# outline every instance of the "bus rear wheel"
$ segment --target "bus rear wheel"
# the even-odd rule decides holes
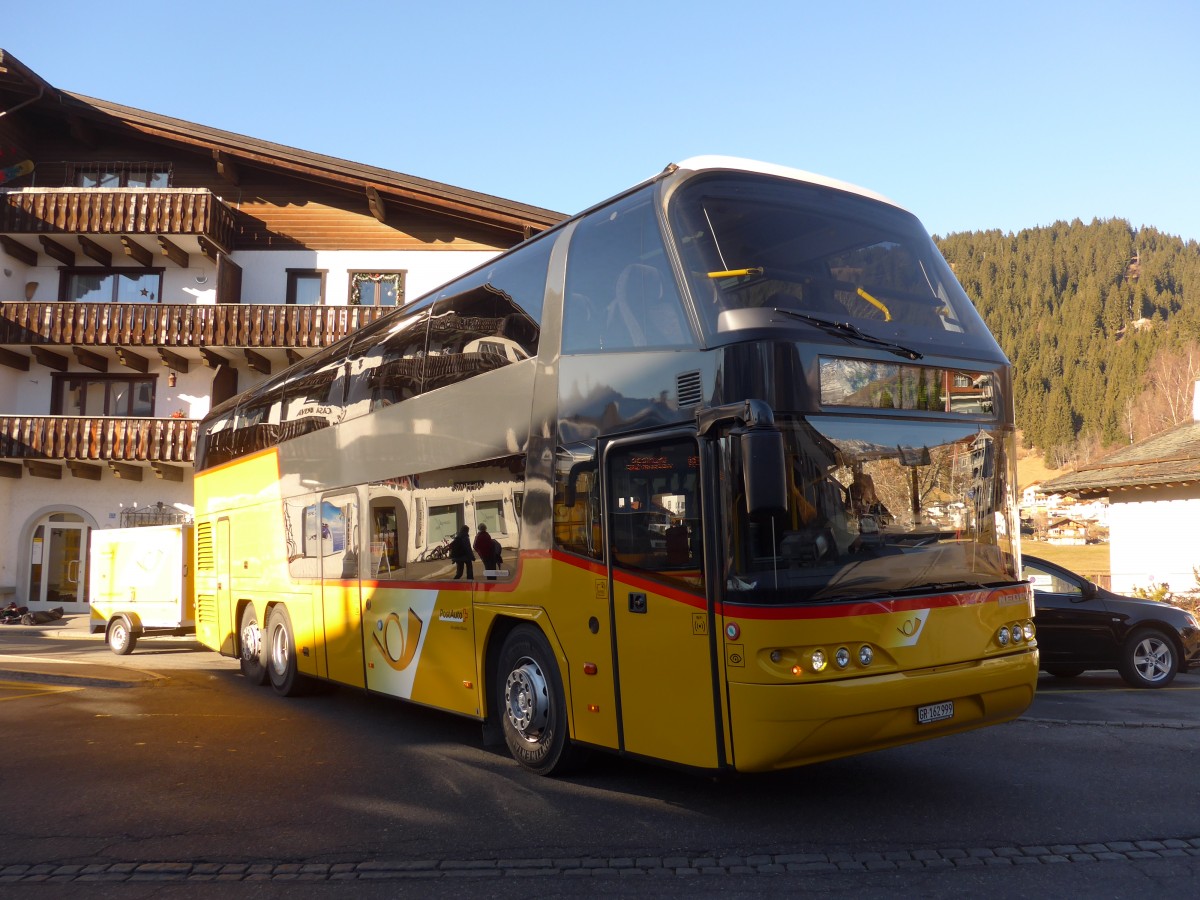
[[[254,607],[248,604],[242,611],[239,627],[239,664],[242,675],[255,685],[264,685],[267,681],[267,671],[263,661],[262,634]]]
[[[561,679],[550,644],[540,630],[534,626],[522,625],[515,628],[504,641],[498,660],[496,684],[496,706],[507,746],[512,756],[524,767],[538,774],[561,774],[577,762],[578,753],[569,740],[565,696]]]
[[[281,696],[295,696],[305,693],[309,684],[309,679],[298,671],[297,665],[295,641],[289,615],[284,605],[277,605],[270,610],[267,620],[265,647],[267,673],[273,689]]]

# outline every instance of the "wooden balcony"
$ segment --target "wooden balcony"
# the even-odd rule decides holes
[[[152,467],[159,478],[178,481],[193,461],[199,422],[187,419],[175,419],[74,416],[0,416],[0,459],[24,462],[24,468],[13,462],[0,462],[0,475],[19,478],[24,471],[39,477],[61,478],[63,468],[55,463],[62,462],[77,477],[99,480],[102,464],[107,464],[117,477],[140,481],[143,469]]]
[[[391,307],[345,306],[301,306],[281,304],[220,304],[216,305],[0,302],[0,345],[55,345],[91,347],[245,348],[281,349],[318,348],[330,345],[388,313]]]
[[[203,240],[226,252],[231,248],[235,230],[234,211],[209,190],[201,188],[24,188],[0,191],[0,235],[83,235],[87,236],[114,235],[188,236]]]

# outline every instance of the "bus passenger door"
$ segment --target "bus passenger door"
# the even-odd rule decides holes
[[[606,447],[604,488],[606,541],[608,549],[622,750],[699,767],[714,768],[723,764],[712,636],[712,617],[706,597],[704,574],[704,535],[701,499],[701,456],[694,434],[682,431],[648,440],[617,440]]]
[[[363,650],[360,568],[363,562],[359,507],[356,495],[351,492],[323,496],[320,504],[321,616],[315,626],[322,638],[324,667],[329,678],[340,683],[361,687],[365,686]]]

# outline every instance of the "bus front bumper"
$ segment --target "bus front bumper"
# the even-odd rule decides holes
[[[777,770],[960,732],[1020,717],[1033,700],[1039,668],[1038,651],[1030,651],[961,665],[871,677],[785,685],[729,683],[729,694],[734,769],[748,772]],[[954,713],[948,718],[921,724],[918,719],[918,708],[952,701]]]

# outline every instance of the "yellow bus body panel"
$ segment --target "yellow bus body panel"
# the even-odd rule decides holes
[[[485,673],[487,645],[495,639],[497,619],[504,617],[532,621],[542,629],[559,655],[560,670],[568,706],[572,739],[612,750],[619,746],[607,577],[598,566],[564,564],[545,553],[522,554],[519,572],[519,590],[481,590],[476,593],[477,633],[479,637],[477,667]]]
[[[426,587],[392,587],[364,581],[365,607],[363,617],[366,670],[366,687],[373,691],[476,717],[482,715],[475,663],[474,619],[470,585],[443,587],[433,581]]]
[[[713,656],[708,617],[703,598],[684,594],[669,595],[652,584],[622,575],[614,586],[616,628],[624,749],[629,752],[700,768],[715,768],[721,764],[713,676]],[[640,601],[631,602],[630,594],[644,596],[644,612],[631,611]]]

